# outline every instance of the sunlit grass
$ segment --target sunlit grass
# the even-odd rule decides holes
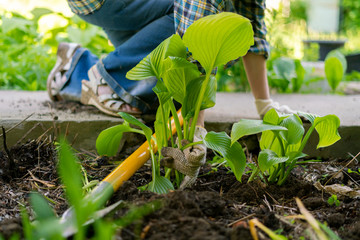
[[[56,14],[48,14],[46,15],[41,17],[38,22],[38,31],[41,33],[45,33],[51,30],[52,29],[58,28],[65,27],[69,24],[69,21],[61,16]]]
[[[55,12],[60,12],[69,17],[73,15],[68,5],[66,0],[1,0],[0,3],[0,10],[13,11],[18,13],[29,18],[32,18],[31,10],[38,7],[39,8],[47,8]]]

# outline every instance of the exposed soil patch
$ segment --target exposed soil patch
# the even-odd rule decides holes
[[[146,165],[142,168],[113,195],[110,204],[119,200],[124,200],[131,205],[139,206],[158,199],[162,204],[161,208],[143,218],[133,223],[118,233],[124,239],[251,239],[248,222],[255,217],[267,227],[284,235],[291,239],[298,239],[303,236],[307,239],[312,239],[307,233],[308,224],[301,220],[292,220],[285,217],[300,214],[294,198],[300,198],[312,215],[322,223],[326,222],[329,227],[343,239],[360,239],[360,200],[338,195],[341,204],[337,207],[328,205],[327,200],[331,195],[321,191],[314,187],[313,183],[319,181],[323,184],[342,167],[342,163],[339,159],[334,165],[326,162],[296,168],[285,185],[280,187],[276,185],[267,186],[261,181],[246,183],[248,176],[243,176],[243,183],[238,182],[225,166],[215,169],[209,164],[203,167],[195,185],[191,188],[183,191],[177,190],[165,195],[158,195],[145,191],[141,191],[137,188],[151,181],[151,169]],[[19,214],[19,205],[22,204],[28,207],[27,198],[30,191],[38,191],[52,201],[51,205],[59,216],[66,210],[68,206],[63,194],[61,183],[56,172],[57,157],[54,145],[48,141],[32,141],[8,149],[15,163],[15,169],[4,169],[3,166],[9,166],[9,155],[4,151],[0,151],[0,233],[7,238],[16,232],[20,233],[22,229]],[[77,153],[87,173],[89,180],[102,180],[115,166],[113,159],[101,158],[92,153]],[[360,183],[360,176],[355,173],[348,173],[345,168],[338,177],[332,179],[328,184],[341,183],[356,189]],[[118,209],[106,218],[113,219],[119,219],[128,211],[129,207]],[[125,157],[135,150],[136,146],[128,147],[116,160]],[[259,230],[258,232],[260,239],[269,239],[267,235]]]
[[[57,102],[51,101],[47,101],[43,103],[46,106],[50,106],[55,109],[58,110],[64,111],[68,111],[71,113],[87,112],[88,113],[101,114],[101,111],[96,108],[96,107],[89,105],[84,105],[79,102],[71,101],[55,101]]]
[[[104,115],[104,113],[103,113],[95,107],[90,105],[84,105],[79,102],[71,101],[59,101],[55,102],[51,101],[47,101],[43,103],[46,107],[50,107],[49,106],[57,111],[63,111],[74,114],[78,113],[82,113],[98,115]],[[155,110],[141,115],[141,119],[146,122],[149,126],[153,126],[153,122],[155,121],[156,112]],[[109,115],[105,115],[108,116],[109,118]]]

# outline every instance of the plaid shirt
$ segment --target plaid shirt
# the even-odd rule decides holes
[[[76,14],[87,15],[92,13],[100,8],[103,4],[105,0],[68,0],[68,4],[71,10]]]
[[[249,51],[260,55],[264,55],[267,59],[269,55],[269,45],[266,39],[266,32],[267,32],[264,20],[265,10],[265,0],[175,0],[174,6],[175,28],[177,33],[182,37],[186,30],[196,19],[212,14],[216,14],[224,11],[235,12],[251,20],[254,32],[254,44]]]

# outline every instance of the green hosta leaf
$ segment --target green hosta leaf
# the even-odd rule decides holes
[[[256,134],[262,132],[269,130],[275,130],[279,131],[282,130],[286,131],[287,130],[285,127],[281,126],[266,124],[261,120],[253,120],[243,119],[233,125],[231,133],[231,140],[232,144],[242,137],[248,135]]]
[[[169,56],[173,56],[185,58],[187,53],[186,48],[183,43],[179,35],[174,34],[165,40],[148,55],[126,74],[126,78],[133,80],[143,80],[155,76],[160,80],[163,69],[163,60]]]
[[[267,149],[269,149],[275,152],[279,156],[281,156],[281,147],[280,142],[282,145],[283,140],[281,139],[279,140],[275,135],[273,131],[264,131],[261,136],[259,143],[260,147],[262,150]]]
[[[198,98],[201,87],[204,80],[204,76],[201,77],[197,79],[195,79],[188,84],[187,87],[188,90],[181,108],[181,113],[184,119],[184,120],[188,120],[192,118],[194,116],[196,103]]]
[[[325,59],[325,72],[326,78],[329,84],[333,91],[335,91],[335,90],[343,78],[344,76],[344,69],[341,62],[338,58],[334,57],[330,57]]]
[[[347,68],[347,61],[344,55],[338,50],[334,50],[330,52],[329,52],[327,56],[326,57],[326,58],[335,57],[340,61],[343,68],[343,72],[345,73]]]
[[[280,122],[280,118],[276,110],[272,108],[273,109],[271,109],[264,115],[263,122],[266,124],[278,125]]]
[[[264,149],[266,150],[263,150],[259,153],[258,160],[259,167],[262,172],[264,172],[268,170],[274,165],[280,163],[285,162],[289,160],[289,157],[278,157],[278,155],[273,151],[268,149]]]
[[[309,121],[313,124],[316,117],[320,117],[318,115],[309,113],[302,112],[298,112],[298,115],[303,117]]]
[[[301,152],[300,152],[296,150],[292,151],[288,151],[290,152],[286,155],[289,156],[289,159],[293,159],[291,160],[303,158],[309,155],[306,154]]]
[[[283,79],[286,79],[289,83],[291,80],[291,79],[295,77],[295,67],[294,60],[286,57],[282,57],[275,59],[273,62],[273,67],[275,74]]]
[[[34,238],[30,238],[31,239],[66,239],[61,235],[65,232],[66,227],[62,224],[61,224],[59,219],[55,218],[52,218],[45,221],[39,222],[34,222],[32,223],[34,231]],[[30,239],[29,238],[25,238],[28,239]]]
[[[281,78],[276,76],[276,77],[271,76],[270,78],[269,76],[269,84],[271,87],[279,89],[282,92],[286,92],[286,91],[288,88],[290,83],[287,79]]]
[[[319,142],[317,146],[317,148],[329,146],[341,139],[341,138],[338,132],[338,127],[340,126],[340,122],[339,118],[335,115],[327,115],[323,117],[317,117],[314,122],[314,124],[315,128],[319,135]]]
[[[229,165],[235,176],[238,181],[241,181],[241,177],[244,171],[246,163],[246,159],[245,155],[241,146],[238,142],[231,144],[231,140],[229,136],[224,132],[217,133],[213,132],[209,132],[204,139],[204,144],[209,148],[214,150],[222,155]]]
[[[214,67],[221,65],[245,55],[250,47],[254,44],[253,32],[251,24],[249,20],[237,14],[228,12],[224,12],[219,14],[211,15],[202,18],[196,21],[188,28],[183,37],[183,41],[192,54],[193,58],[199,61],[202,66],[208,74],[211,72]]]
[[[154,127],[156,135],[156,142],[158,147],[159,153],[161,152],[161,148],[165,146],[165,135],[163,122],[159,117],[159,120],[156,120],[154,123]],[[158,108],[157,112],[157,116],[159,114],[160,108]]]
[[[192,80],[200,77],[200,73],[196,65],[190,62],[183,58],[175,57],[168,57],[163,63],[166,70],[162,76],[165,84],[167,88],[172,95],[175,100],[182,104],[183,104],[186,93],[188,83]]]
[[[290,144],[287,146],[286,153],[284,153],[288,156],[291,156],[289,155],[291,152],[295,152],[299,151],[299,149],[301,145],[302,142],[300,140],[298,143],[294,144]]]
[[[269,149],[273,151],[279,156],[283,156],[283,154],[288,156],[288,153],[292,151],[298,151],[301,145],[301,141],[295,144],[288,144],[286,149],[284,149],[285,151],[286,152],[282,153],[282,149],[281,145],[285,145],[285,141],[280,137],[280,139],[276,137],[274,131],[266,131],[262,133],[261,138],[259,142],[260,147],[262,150],[267,149]]]
[[[304,81],[306,72],[303,66],[302,65],[300,60],[296,59],[297,60],[294,60],[296,76],[296,78],[293,78],[292,81],[292,86],[293,92],[298,92],[300,89]]]
[[[129,123],[139,127],[143,130],[145,137],[146,135],[147,141],[150,141],[153,133],[151,129],[143,123],[133,116],[129,114],[122,112],[117,113],[126,121]]]
[[[346,71],[347,65],[346,59],[344,55],[339,51],[338,50],[334,50],[329,53],[326,57],[325,62],[325,75],[332,90],[335,91],[335,90],[341,81],[344,77]]]
[[[40,221],[44,221],[48,220],[52,218],[55,219],[56,217],[53,210],[49,205],[48,201],[43,198],[39,193],[31,193],[30,196],[30,200],[32,208],[34,211],[36,215],[36,219]]]
[[[169,107],[170,102],[167,102],[167,103],[163,105],[157,109],[156,118],[154,125],[156,135],[156,139],[159,153],[161,152],[161,148],[167,145],[168,138],[170,135],[170,130],[168,127],[168,122],[164,122],[164,120],[167,121],[169,120],[170,106]],[[167,130],[168,135],[167,137],[165,131],[164,127],[165,127],[169,130]],[[164,116],[166,117],[163,117],[162,108],[164,111]]]
[[[201,110],[203,110],[215,106],[216,100],[217,83],[216,78],[215,76],[211,75],[209,79],[208,86],[207,84],[203,100],[201,106]]]
[[[117,154],[120,144],[124,132],[132,132],[132,128],[128,125],[118,125],[109,128],[102,131],[97,138],[96,143],[96,148],[99,155],[115,156]]]
[[[198,94],[200,90],[204,80],[204,76],[201,77],[193,80],[187,85],[187,87],[186,94],[182,108],[182,113],[183,117],[187,120],[193,117],[194,115],[196,103],[198,99]],[[203,110],[214,106],[215,105],[216,93],[216,80],[215,76],[210,76],[209,82],[206,88],[203,100],[201,105],[200,110]]]
[[[170,180],[162,176],[156,175],[156,176],[153,181],[150,182],[148,186],[148,189],[152,192],[160,194],[165,194],[169,192],[169,190],[174,190],[174,188]]]
[[[169,100],[171,99],[171,95],[167,88],[162,80],[158,80],[155,86],[154,88],[153,86],[153,90],[158,97],[160,104],[160,105],[164,104]]]
[[[280,132],[280,136],[289,144],[296,144],[300,142],[303,136],[305,131],[302,122],[298,116],[294,114],[293,114],[281,121],[281,126],[283,126],[289,130],[287,131],[282,131]]]
[[[264,149],[268,149],[271,147],[269,146],[273,144],[273,138],[274,140],[275,136],[274,132],[270,131],[264,131],[261,135],[261,137],[259,143],[260,147],[262,150]]]

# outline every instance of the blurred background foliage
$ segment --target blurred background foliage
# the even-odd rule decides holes
[[[89,24],[72,14],[65,0],[54,0],[50,1],[42,0],[1,0],[0,5],[0,89],[45,90],[47,76],[56,61],[56,52],[59,42],[76,42],[89,49],[96,55],[101,56],[106,54],[113,50],[101,28]],[[314,34],[307,30],[307,16],[308,0],[268,0],[269,3],[279,2],[276,7],[269,7],[266,12],[266,22],[268,30],[268,38],[271,48],[271,53],[267,62],[269,83],[273,91],[286,93],[297,92],[303,93],[314,92],[321,92],[325,89],[319,82],[326,81],[324,74],[317,74],[314,67],[305,62],[316,62],[319,57],[319,44],[312,44],[304,45],[303,40],[310,39],[347,39],[345,46],[339,50],[342,55],[360,53],[360,5],[360,1],[346,0],[341,0],[341,11],[340,32],[333,34]],[[250,91],[244,68],[240,60],[238,63],[227,69],[220,67],[217,74],[218,84],[218,91],[235,92],[239,91],[246,92]],[[359,80],[360,73],[356,71],[344,74],[343,80]]]
[[[271,90],[276,92],[287,93],[297,92],[302,93],[311,93],[334,92],[328,84],[325,76],[325,72],[319,73],[314,66],[321,66],[324,70],[324,63],[317,63],[319,56],[319,45],[316,43],[309,43],[305,45],[303,41],[308,39],[331,40],[346,39],[346,43],[344,47],[338,49],[341,54],[345,55],[360,54],[360,1],[346,0],[340,0],[340,23],[339,32],[326,34],[313,32],[309,32],[307,24],[308,16],[309,1],[318,1],[316,0],[286,0],[273,1],[280,4],[276,7],[267,9],[265,19],[268,31],[267,38],[270,44],[271,50],[269,59],[267,60],[268,78]],[[217,76],[218,80],[219,91],[250,91],[250,87],[247,83],[245,71],[241,63],[233,66],[229,69],[220,69]],[[344,74],[342,81],[360,81],[360,73],[357,71],[352,71]],[[305,64],[308,62],[315,62],[315,64]],[[271,3],[272,1],[267,1],[267,3]],[[360,62],[356,63],[360,66]]]
[[[109,44],[105,33],[98,27],[88,24],[78,17],[71,14],[65,14],[61,12],[55,12],[47,8],[34,8],[25,13],[18,13],[18,11],[8,11],[0,6],[0,76],[0,89],[46,90],[46,78],[56,62],[56,53],[59,42],[76,42],[89,49],[95,54],[100,56],[109,52],[114,48]],[[22,1],[25,6],[27,1]],[[17,2],[18,7],[22,6]]]

